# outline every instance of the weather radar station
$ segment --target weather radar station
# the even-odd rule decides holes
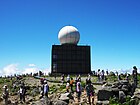
[[[76,73],[82,74],[86,74],[91,72],[91,67],[90,50],[90,46],[78,45],[77,45],[80,39],[80,34],[78,30],[73,26],[65,26],[59,31],[58,35],[58,39],[59,39],[61,45],[52,45],[52,49],[51,66],[51,71],[52,75],[54,73],[73,74],[78,74]]]

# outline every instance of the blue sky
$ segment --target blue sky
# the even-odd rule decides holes
[[[8,71],[16,70],[20,71],[25,71],[29,68],[29,70],[33,68],[37,70],[40,69],[46,70],[50,70],[51,60],[51,48],[53,44],[60,44],[58,38],[58,33],[60,29],[64,26],[69,25],[73,25],[79,30],[80,34],[80,38],[79,45],[91,45],[91,60],[92,70],[97,70],[98,68],[105,69],[113,70],[124,69],[130,69],[135,65],[140,69],[140,62],[139,64],[140,56],[140,1],[138,0],[75,0],[14,0],[0,0],[0,66],[1,74]]]

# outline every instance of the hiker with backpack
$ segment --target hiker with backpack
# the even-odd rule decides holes
[[[19,92],[20,96],[20,100],[22,104],[22,100],[25,104],[25,99],[26,89],[25,85],[22,84],[20,87]]]
[[[74,81],[72,77],[71,76],[70,84],[71,92],[73,92],[73,87]]]
[[[81,92],[82,94],[82,88],[80,79],[78,79],[76,87],[77,96],[78,98],[78,102],[80,102]]]
[[[91,83],[90,79],[89,79],[85,88],[86,90],[87,95],[88,99],[88,103],[91,104],[91,97],[92,99],[92,104],[94,101],[94,97],[93,99],[94,93],[94,88],[92,84]]]
[[[46,80],[44,80],[43,89],[43,94],[42,92],[43,96],[44,96],[48,98],[49,86],[50,85],[48,85]]]

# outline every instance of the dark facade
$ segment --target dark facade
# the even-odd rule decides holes
[[[50,72],[55,73],[72,74],[81,73],[79,74],[83,74],[90,73],[91,72],[91,68],[90,53],[90,46],[85,46],[69,45],[53,45],[52,48],[52,59],[51,57],[52,61],[51,69],[52,71]]]

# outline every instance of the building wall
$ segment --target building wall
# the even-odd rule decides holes
[[[57,73],[72,74],[79,73],[81,74],[90,73],[91,69],[90,54],[90,46],[85,46],[69,45],[53,45],[52,48],[52,65],[51,70],[52,68],[52,73]]]

